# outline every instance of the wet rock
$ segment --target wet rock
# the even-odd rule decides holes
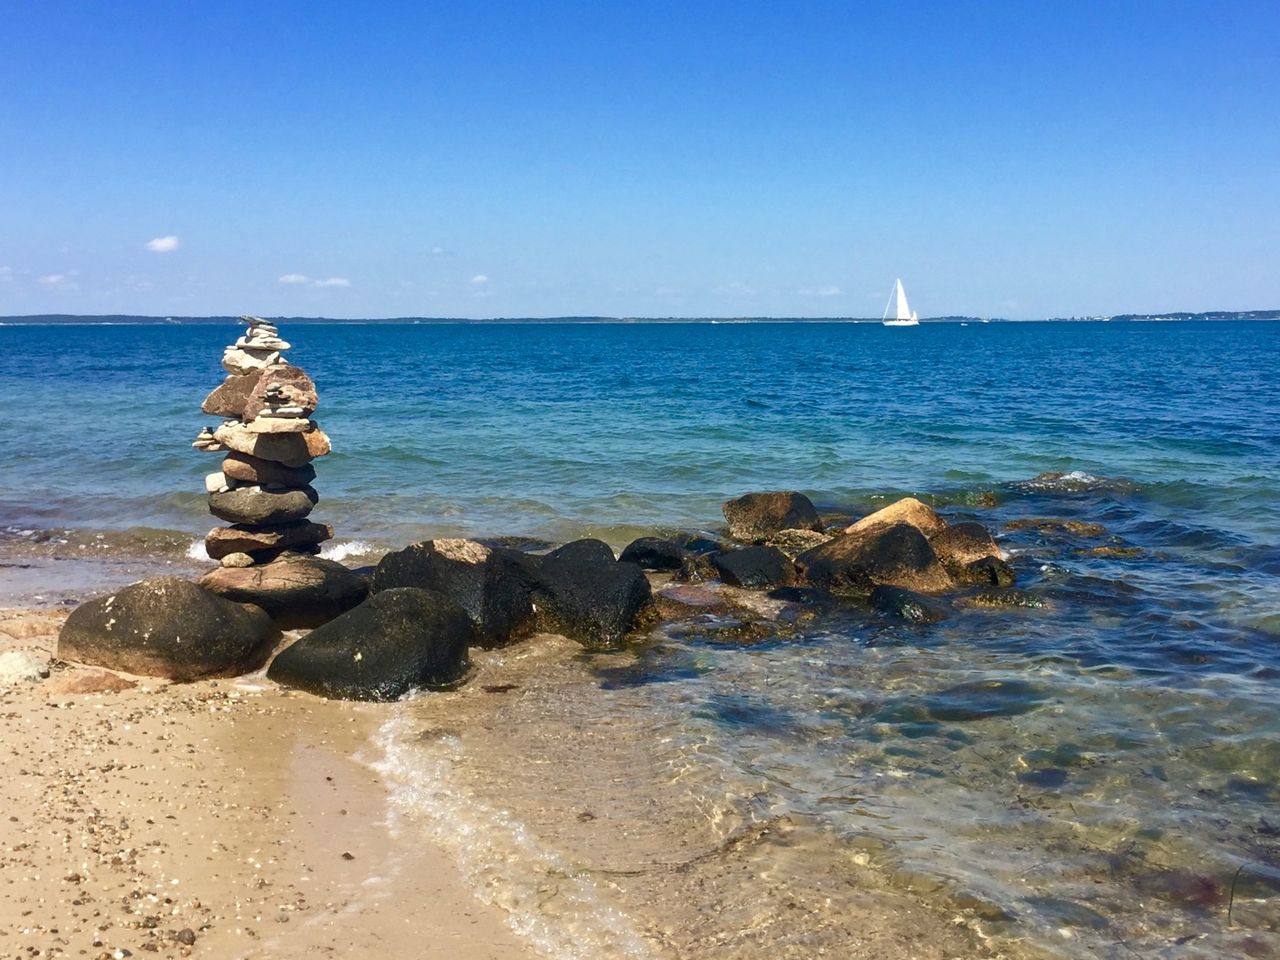
[[[726,551],[710,555],[709,560],[720,579],[733,586],[755,589],[770,589],[791,584],[795,579],[795,571],[792,561],[777,548],[768,546],[752,546],[734,550]]]
[[[893,618],[916,623],[934,623],[946,619],[946,613],[922,596],[909,590],[897,587],[880,585],[874,588],[869,597],[869,605],[877,611]]]
[[[958,569],[953,569],[951,573],[958,584],[999,586],[1000,587],[1011,586],[1016,580],[1015,572],[1007,562],[998,557],[985,557],[974,561]]]
[[[223,383],[213,390],[202,404],[202,411],[207,414],[229,419],[238,419],[242,417],[245,406],[263,373],[262,369],[256,369],[246,374],[228,376]]]
[[[276,657],[266,675],[277,683],[333,699],[386,701],[397,699],[415,688],[448,686],[463,678],[467,669],[467,646],[472,634],[472,624],[465,611],[454,601],[440,593],[409,587],[385,589],[351,610],[310,632]]]
[[[229,422],[221,425],[213,433],[214,440],[223,448],[264,460],[274,461],[292,468],[302,467],[315,458],[327,454],[332,450],[329,438],[316,426],[304,433],[262,434],[252,432],[246,424]]]
[[[385,555],[376,567],[371,587],[375,594],[392,588],[415,587],[438,592],[458,603],[474,624],[476,645],[487,648],[500,647],[529,634],[534,627],[533,588],[535,558],[506,548],[490,548],[471,540],[439,539],[416,544]]]
[[[318,501],[318,495],[312,487],[308,486],[298,489],[274,491],[258,486],[243,486],[209,495],[209,510],[215,516],[233,524],[262,525],[282,524],[305,519]]]
[[[839,598],[829,591],[820,588],[801,586],[789,586],[771,590],[765,595],[770,599],[797,604],[813,606],[831,606],[839,604]]]
[[[331,525],[302,520],[290,523],[267,526],[235,526],[211,529],[205,540],[206,551],[212,559],[219,560],[232,553],[254,554],[260,551],[280,550],[314,546],[332,538],[333,532]]]
[[[1106,528],[1100,524],[1069,519],[1038,517],[1012,519],[1005,524],[1005,530],[1015,531],[1029,529],[1050,536],[1068,535],[1084,538],[1096,538],[1108,535]]]
[[[781,550],[788,558],[793,558],[804,552],[832,539],[832,535],[812,530],[793,529],[780,531],[766,539],[765,545]]]
[[[1010,588],[1006,589],[983,591],[968,597],[959,598],[956,602],[957,606],[968,608],[1046,608],[1051,605],[1046,599],[1024,590]]]
[[[680,569],[687,554],[686,549],[673,540],[657,537],[642,537],[635,540],[626,547],[619,558],[621,562],[633,563],[645,570],[662,571],[672,571]]]
[[[59,634],[57,653],[59,658],[133,673],[183,680],[240,674],[258,667],[267,655],[276,632],[264,611],[220,596],[178,577],[161,577],[135,583],[110,595],[86,602],[71,613]]]
[[[637,565],[616,561],[610,548],[601,541],[587,539],[569,543],[537,560],[535,566],[534,601],[541,629],[560,633],[590,648],[603,649],[617,648],[651,605],[651,590],[648,580]]]
[[[1144,550],[1139,547],[1116,544],[1096,547],[1079,552],[1086,556],[1116,559],[1131,559],[1144,555]]]
[[[1001,558],[1001,551],[989,531],[982,524],[974,522],[964,522],[947,527],[930,538],[930,544],[941,562],[950,570],[962,568],[973,562],[990,557]]]
[[[873,525],[837,537],[800,555],[794,561],[802,579],[810,585],[823,587],[837,592],[865,596],[877,585],[895,586],[926,593],[936,592],[950,588],[953,583],[920,530],[906,523],[888,525]]]
[[[942,532],[946,527],[945,523],[932,508],[915,498],[905,497],[859,520],[847,528],[844,532],[850,534],[865,531],[877,526],[888,526],[905,523],[920,531],[926,538],[930,538]]]
[[[304,416],[310,416],[318,406],[318,397],[315,385],[309,376],[299,367],[290,365],[277,365],[264,369],[246,400],[240,416],[247,421],[257,418],[271,409],[283,404],[300,408]]]
[[[687,583],[698,583],[718,579],[719,575],[717,570],[711,559],[714,553],[702,554],[689,553],[685,557],[679,570],[675,572],[673,579],[678,582]]]
[[[730,535],[736,539],[749,542],[762,541],[784,530],[797,529],[822,531],[821,521],[811,501],[805,495],[792,491],[751,493],[723,503],[723,511],[729,526]]]
[[[1043,704],[1046,698],[1043,689],[1025,681],[991,679],[962,683],[926,696],[923,700],[923,706],[929,718],[936,720],[966,722],[996,717],[1020,715],[1030,712]]]
[[[368,593],[368,582],[338,562],[288,554],[275,561],[246,568],[218,568],[201,577],[198,584],[222,597],[242,603],[250,603],[262,608],[281,629],[316,627],[333,619],[362,602]]]
[[[316,473],[314,466],[308,462],[297,468],[286,467],[281,463],[256,457],[246,454],[232,451],[228,452],[222,463],[222,472],[225,477],[244,483],[292,488],[305,486],[315,479]]]

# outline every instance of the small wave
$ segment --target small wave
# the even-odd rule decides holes
[[[1037,493],[1084,493],[1105,491],[1134,492],[1140,487],[1129,479],[1100,477],[1081,470],[1075,470],[1068,472],[1046,472],[1024,481],[1015,482],[1010,485],[1013,489]]]
[[[374,548],[369,542],[362,540],[355,540],[330,545],[324,548],[319,555],[321,558],[340,562],[349,558],[362,556],[373,552]]]
[[[206,561],[211,559],[207,551],[204,538],[198,538],[191,543],[186,549],[185,556],[189,559],[199,561]]]

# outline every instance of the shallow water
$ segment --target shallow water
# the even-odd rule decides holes
[[[876,903],[944,937],[925,917],[963,917],[963,934],[1011,954],[1042,948],[1073,957],[1280,956],[1280,725],[1275,708],[1280,668],[1279,326],[1249,323],[933,325],[906,331],[859,325],[467,326],[284,326],[293,354],[317,379],[335,454],[318,462],[319,518],[334,522],[349,562],[421,536],[516,534],[550,542],[597,534],[617,545],[656,528],[716,529],[721,499],[751,489],[801,488],[832,513],[858,514],[904,491],[930,495],[951,518],[977,518],[997,532],[1025,587],[1047,604],[1037,609],[952,609],[943,623],[910,627],[858,610],[834,611],[749,643],[726,622],[672,623],[625,655],[495,654],[520,688],[504,695],[467,691],[410,703],[382,743],[408,816],[445,835],[460,816],[493,850],[473,849],[475,883],[507,903],[543,944],[593,944],[597,955],[794,956],[839,951]],[[190,542],[209,527],[200,476],[217,462],[187,446],[202,424],[198,402],[220,379],[217,359],[233,328],[0,328],[0,562],[0,597],[28,601],[40,578],[76,583],[135,574],[144,558],[186,570]],[[1086,536],[1016,520],[1079,519],[1104,528]]]

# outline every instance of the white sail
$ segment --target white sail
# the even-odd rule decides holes
[[[895,296],[896,298],[896,319],[900,320],[910,320],[912,317],[905,292],[901,281],[899,278],[896,282]]]
[[[919,323],[916,313],[910,309],[902,282],[899,278],[895,283],[881,321],[887,326],[915,326]],[[891,306],[896,319],[888,319]]]

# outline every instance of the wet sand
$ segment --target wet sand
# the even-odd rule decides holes
[[[506,925],[503,911],[477,901],[444,851],[427,843],[393,842],[386,828],[386,796],[378,775],[362,761],[370,732],[395,705],[342,704],[285,692],[254,678],[173,685],[151,679],[120,679],[103,671],[55,665],[49,678],[0,689],[0,743],[6,771],[0,783],[0,957],[277,957],[351,956],[371,949],[386,957],[515,958],[534,955]],[[22,650],[50,656],[63,613],[0,611],[0,652]]]

